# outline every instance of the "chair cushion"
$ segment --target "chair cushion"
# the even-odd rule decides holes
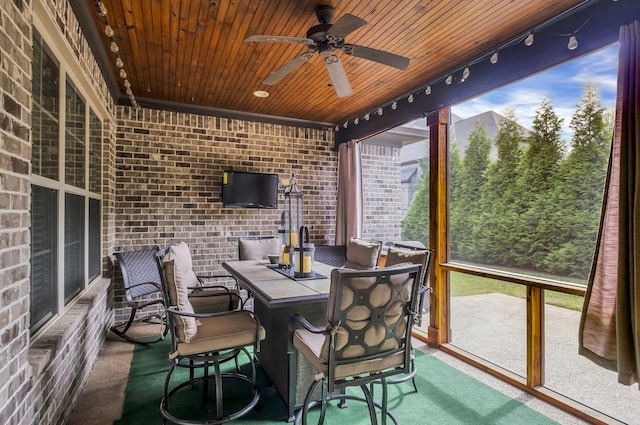
[[[320,372],[327,374],[328,370],[327,360],[323,360],[321,355],[325,341],[325,335],[312,333],[304,329],[298,329],[294,331],[293,342],[294,347]],[[350,364],[345,364],[336,366],[335,371],[335,378],[338,379],[373,372],[380,371],[404,364],[404,352],[399,352],[390,356],[368,361],[355,362]]]
[[[405,263],[419,264],[422,265],[421,274],[419,282],[421,285],[424,281],[424,274],[426,271],[426,263],[429,256],[429,251],[420,249],[418,250],[404,249],[392,246],[388,248],[385,265],[386,267],[399,265]]]
[[[380,244],[377,242],[366,241],[356,238],[352,238],[347,245],[346,254],[346,260],[344,266],[346,268],[360,270],[371,269],[377,266],[379,256]]]
[[[224,294],[228,292],[221,288],[212,288],[214,289],[198,290],[194,291],[189,294],[189,301],[192,305],[195,312],[198,313],[217,313],[231,310],[235,310],[238,306],[238,298],[222,295],[211,296],[211,294]],[[231,293],[239,294],[239,291],[235,289],[229,289],[230,294]]]
[[[216,351],[249,345],[256,342],[256,333],[258,336],[259,340],[263,340],[267,334],[262,326],[257,328],[258,324],[249,312],[243,311],[238,311],[230,314],[213,317],[200,318],[201,324],[198,328],[196,334],[189,343],[179,343],[177,346],[177,351],[180,356],[184,356],[192,354]]]
[[[163,259],[163,267],[169,299],[171,306],[175,306],[178,310],[194,314],[194,310],[189,300],[187,287],[184,283],[184,280],[176,279],[176,261],[170,258],[168,253]],[[177,315],[173,315],[176,338],[181,342],[189,342],[197,331],[197,320],[193,317]]]
[[[174,277],[179,285],[183,285],[189,292],[198,287],[200,283],[196,275],[193,270],[192,258],[187,244],[184,241],[177,245],[171,245],[166,252],[165,259],[174,261]]]
[[[261,260],[267,258],[267,254],[279,254],[281,251],[281,245],[279,239],[274,237],[275,238],[255,239],[239,239],[239,260]]]

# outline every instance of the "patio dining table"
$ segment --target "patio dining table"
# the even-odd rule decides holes
[[[326,324],[326,310],[330,287],[330,276],[333,266],[315,262],[316,276],[299,280],[293,279],[266,261],[246,260],[225,262],[221,266],[237,279],[241,287],[249,292],[254,298],[254,310],[266,332],[266,339],[262,341],[260,351],[257,356],[262,366],[286,404],[288,412],[288,421],[293,421],[295,409],[301,406],[307,389],[314,378],[315,370],[298,352],[289,350],[289,332],[288,325],[289,317],[295,313],[300,313],[313,324],[320,326]]]

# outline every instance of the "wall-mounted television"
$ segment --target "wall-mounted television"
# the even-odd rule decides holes
[[[264,208],[273,209],[277,208],[278,192],[278,174],[236,171],[224,171],[222,186],[222,199],[223,207],[236,208]]]

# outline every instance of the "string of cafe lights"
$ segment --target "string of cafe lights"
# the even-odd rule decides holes
[[[602,0],[588,18],[572,32],[559,34],[544,31],[545,28],[574,9],[571,9],[546,21],[515,37],[500,45],[488,52],[468,62],[463,66],[457,68],[447,72],[431,80],[408,93],[375,108],[366,113],[361,117],[357,117],[352,120],[345,121],[342,125],[343,128],[348,128],[350,121],[355,125],[359,124],[361,119],[368,121],[375,115],[382,116],[386,108],[390,108],[395,111],[398,107],[398,101],[406,98],[408,103],[413,103],[417,95],[423,94],[429,96],[432,92],[434,86],[442,82],[448,86],[454,83],[461,84],[465,82],[471,75],[471,67],[479,63],[488,59],[491,64],[497,64],[499,60],[499,53],[506,48],[523,43],[527,48],[535,43],[535,34],[545,34],[567,39],[567,49],[574,50],[578,47],[578,40],[576,35],[591,19],[597,12],[605,0]],[[340,131],[340,124],[335,124],[335,131]],[[615,2],[619,0],[611,0]]]
[[[104,32],[110,41],[109,47],[111,51],[115,56],[115,63],[119,71],[119,75],[123,80],[123,84],[125,88],[125,92],[129,98],[130,101],[133,108],[137,109],[139,106],[131,88],[131,83],[127,78],[127,74],[125,69],[125,65],[120,55],[120,49],[115,38],[115,33],[107,18],[107,10],[102,1],[100,0],[94,0],[94,6],[98,15],[103,19],[105,26]]]

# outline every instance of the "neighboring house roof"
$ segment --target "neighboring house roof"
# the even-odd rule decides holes
[[[494,139],[498,133],[501,122],[507,118],[493,111],[487,111],[480,114],[464,119],[452,114],[452,137],[454,137],[461,154],[463,154],[469,142],[469,138],[472,133],[478,124],[483,126],[489,139]],[[520,125],[523,137],[529,136],[529,130]],[[491,158],[497,158],[497,152],[494,144],[491,151]]]
[[[414,181],[416,176],[417,176],[418,167],[419,166],[415,165],[413,166],[409,166],[405,167],[403,166],[401,170],[401,183],[406,183]]]
[[[491,139],[495,139],[499,129],[500,123],[506,118],[500,114],[494,111],[487,111],[480,114],[467,118],[463,118],[452,113],[451,120],[452,123],[451,128],[452,138],[455,138],[457,144],[461,154],[463,154],[469,142],[469,137],[475,128],[476,123],[483,125],[487,135]],[[428,144],[424,141],[420,141],[408,144],[405,144],[401,150],[400,155],[400,161],[403,166],[407,166],[428,156]],[[530,132],[527,128],[520,126],[524,138],[528,137]],[[490,154],[492,158],[497,158],[497,151],[494,144]]]
[[[416,162],[423,158],[428,157],[428,144],[425,139],[420,141],[405,145],[401,150],[400,155],[400,162],[403,164],[407,163]]]

